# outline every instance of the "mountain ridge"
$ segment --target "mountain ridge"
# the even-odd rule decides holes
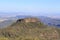
[[[9,26],[9,27],[6,28],[0,29],[0,37],[4,37],[4,38],[7,38],[8,40],[59,40],[60,39],[59,32],[56,30],[56,28],[53,27],[48,27],[47,25],[45,25],[40,21],[39,22],[35,21],[35,22],[30,21],[30,20],[36,20],[36,19],[33,18],[33,19],[29,18],[26,19],[29,20],[29,22],[26,22],[24,21],[25,19],[24,20],[18,19],[16,22]],[[30,19],[30,20],[29,19]],[[38,20],[38,19],[37,20]],[[59,31],[60,31],[60,30]]]

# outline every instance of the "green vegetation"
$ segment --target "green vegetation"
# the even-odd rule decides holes
[[[31,22],[27,23],[23,21],[22,22],[18,22],[17,24],[17,22],[12,24],[11,26],[3,29],[0,29],[0,40],[59,40],[60,38],[59,34],[60,34],[59,31],[60,33],[60,30],[56,28],[50,27],[47,26],[40,22]]]

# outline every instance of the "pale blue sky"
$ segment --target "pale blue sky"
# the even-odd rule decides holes
[[[35,15],[33,14],[38,15],[46,15],[55,16],[53,15],[58,16],[60,16],[60,0],[0,0],[0,12],[27,12],[31,12],[31,16],[32,14]],[[13,13],[9,13],[11,14]],[[0,14],[1,16],[1,13]],[[6,13],[5,14],[6,16]],[[29,13],[26,13],[27,14]],[[23,14],[24,14],[24,13],[23,13]]]

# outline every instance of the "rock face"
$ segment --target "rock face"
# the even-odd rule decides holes
[[[22,22],[23,21],[27,23],[32,22],[38,22],[40,21],[36,18],[27,18],[23,19],[18,19],[17,22]]]
[[[20,22],[24,21],[24,19],[19,19],[18,18],[17,23]]]
[[[27,22],[36,22],[40,21],[36,18],[26,18],[25,21],[25,22],[29,23]]]

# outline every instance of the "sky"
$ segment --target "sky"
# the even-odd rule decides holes
[[[3,15],[7,16],[6,15],[12,16],[10,15],[18,15],[16,14],[20,15],[18,14],[31,15],[37,15],[50,16],[60,16],[60,0],[0,0],[0,17],[1,15],[5,16]],[[3,13],[2,14],[2,12],[3,12]],[[13,14],[13,12],[14,12],[14,13]],[[15,14],[15,12],[16,12],[16,13]],[[19,14],[19,12],[20,12],[20,13]]]

